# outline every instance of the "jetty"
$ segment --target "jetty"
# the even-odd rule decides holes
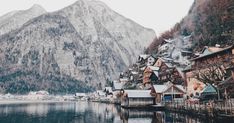
[[[231,99],[233,100],[229,100],[220,102],[215,102],[215,103],[211,101],[211,102],[194,104],[185,102],[169,102],[165,104],[165,109],[170,111],[184,114],[188,114],[199,117],[204,117],[213,118],[224,119],[222,118],[229,119],[234,119],[234,99]]]

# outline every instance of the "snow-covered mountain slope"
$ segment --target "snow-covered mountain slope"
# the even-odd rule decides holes
[[[152,41],[155,36],[155,32],[153,30],[145,28],[134,22],[114,12],[103,3],[98,1],[88,0],[80,0],[73,4],[63,9],[52,13],[47,13],[31,20],[26,23],[20,28],[0,37],[0,61],[3,66],[11,67],[16,66],[20,69],[32,71],[37,71],[40,75],[47,76],[52,75],[58,77],[69,76],[78,80],[80,80],[94,86],[95,86],[101,82],[103,86],[107,80],[114,79],[129,65],[134,62],[139,54],[143,52],[144,48]]]
[[[39,16],[45,13],[46,13],[45,9],[43,8],[39,5],[36,4],[34,5],[30,8],[26,10],[13,11],[6,14],[0,17],[0,35],[1,35],[16,29],[20,27],[25,23],[31,19]]]

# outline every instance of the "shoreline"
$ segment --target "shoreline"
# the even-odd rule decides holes
[[[30,104],[45,103],[65,103],[68,102],[66,103],[75,102],[77,101],[65,101],[51,100],[0,100],[0,105],[16,104]]]

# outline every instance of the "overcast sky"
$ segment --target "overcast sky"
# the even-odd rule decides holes
[[[178,22],[186,15],[194,0],[100,0],[104,2],[105,2],[108,6],[120,14],[124,15],[125,17],[129,18],[142,25],[148,28],[150,28],[154,29],[157,34],[157,35],[166,30],[171,28],[176,22]],[[33,4],[39,4],[43,7],[49,12],[58,10],[67,6],[73,3],[78,0],[0,0],[0,15],[2,15],[8,12],[15,10],[21,10],[30,8]]]

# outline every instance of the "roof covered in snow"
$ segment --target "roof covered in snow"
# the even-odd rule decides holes
[[[105,91],[112,92],[112,87],[105,87]]]
[[[142,54],[144,55],[140,55],[139,57],[145,59],[146,59],[151,56],[147,54]]]
[[[155,89],[156,93],[163,93],[169,89],[169,88],[173,86],[184,92],[185,92],[185,90],[183,86],[181,85],[174,85],[171,83],[166,83],[162,85],[153,85],[154,89]]]
[[[127,92],[128,97],[131,98],[152,98],[154,97],[150,95],[150,92],[152,91],[148,90],[125,90],[124,90],[126,94]]]
[[[161,68],[154,66],[148,66],[151,70],[156,71],[157,71]]]
[[[130,73],[134,74],[138,74],[138,72],[137,71],[133,71]]]
[[[165,90],[169,87],[166,85],[153,85],[154,88],[157,93],[163,93],[165,91],[167,91]]]
[[[128,78],[124,77],[125,78],[120,78],[121,83],[122,82],[126,82],[130,80]]]
[[[230,49],[234,48],[234,45],[227,47],[221,50],[214,50],[214,52],[209,53],[202,55],[200,55],[200,56],[190,60],[194,61],[205,57],[214,55],[215,54],[225,52],[226,50],[230,50]]]

